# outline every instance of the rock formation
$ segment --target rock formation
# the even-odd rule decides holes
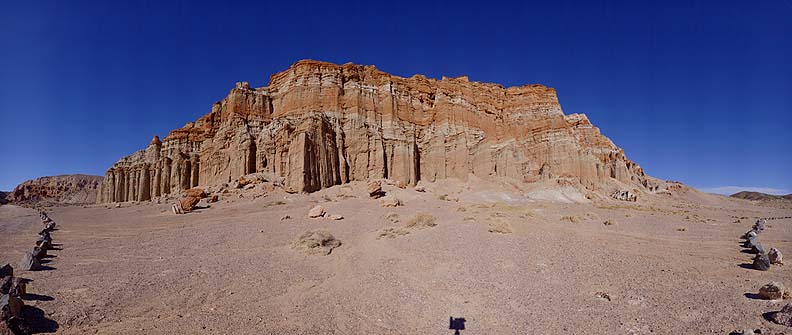
[[[224,99],[214,104],[210,113],[173,131],[161,140],[156,136],[146,148],[121,159],[108,170],[98,197],[99,202],[146,200],[197,186],[229,182],[249,173],[267,173],[283,179],[287,188],[296,192],[310,192],[351,181],[386,178],[413,186],[420,180],[433,181],[446,178],[466,179],[470,175],[486,178],[507,178],[522,182],[531,182],[559,177],[574,178],[586,187],[595,188],[613,180],[643,190],[656,188],[653,181],[582,114],[563,115],[554,89],[539,84],[505,88],[501,85],[468,81],[467,77],[434,79],[418,75],[407,78],[386,74],[375,67],[304,60],[296,63],[286,70],[271,76],[269,86],[252,89],[248,83],[238,83]]]
[[[95,203],[97,200],[97,190],[103,181],[103,177],[88,175],[76,174],[72,175],[49,176],[23,182],[7,195],[7,200],[14,203],[38,203],[42,202],[46,203],[65,204],[82,204]]]

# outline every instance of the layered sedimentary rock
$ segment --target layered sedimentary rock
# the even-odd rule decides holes
[[[601,183],[615,180],[642,188],[652,187],[650,178],[581,114],[563,115],[554,89],[539,84],[505,88],[501,85],[468,81],[467,77],[434,79],[418,75],[405,78],[384,73],[373,66],[343,65],[307,60],[297,62],[285,71],[273,75],[268,86],[253,89],[248,83],[238,83],[223,100],[214,104],[211,112],[160,139],[155,137],[146,148],[120,160],[108,170],[98,198],[99,202],[145,200],[197,186],[228,182],[248,173],[263,172],[284,178],[286,187],[294,191],[309,192],[350,181],[386,178],[409,184],[448,178],[464,179],[471,175],[483,178],[507,178],[523,182],[530,182],[557,177],[576,178],[587,187],[596,187]]]
[[[72,204],[82,204],[95,203],[97,200],[97,191],[103,181],[103,177],[97,176],[76,174],[72,175],[49,176],[23,182],[7,195],[6,199],[14,203],[35,203]]]

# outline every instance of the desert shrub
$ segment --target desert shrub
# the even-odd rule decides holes
[[[418,213],[407,221],[406,226],[408,228],[419,228],[419,229],[432,227],[437,226],[436,219],[433,215],[426,213]]]
[[[488,231],[492,233],[508,234],[513,232],[512,229],[511,225],[507,222],[500,220],[496,220],[498,221],[493,221],[489,223],[489,227]]]
[[[567,221],[573,223],[579,223],[580,221],[580,219],[576,216],[572,216],[569,215],[561,217],[561,221]]]
[[[380,231],[377,238],[378,240],[384,238],[391,238],[391,239],[409,234],[409,231],[399,228],[387,228]]]

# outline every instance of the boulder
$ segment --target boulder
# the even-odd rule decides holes
[[[790,327],[792,327],[792,303],[788,303],[779,311],[774,313],[770,316],[770,320],[778,324]]]
[[[637,195],[630,191],[622,190],[624,191],[617,191],[611,194],[611,197],[617,200],[633,202],[637,202]]]
[[[0,298],[0,320],[7,321],[13,318],[22,318],[22,307],[25,305],[19,297],[8,294],[3,294]]]
[[[25,297],[26,293],[26,285],[30,280],[22,278],[15,277],[12,279],[12,283],[10,287],[10,290],[5,293],[19,297]]]
[[[783,265],[783,256],[781,252],[777,249],[772,247],[768,253],[768,257],[772,265],[773,264]]]
[[[394,196],[390,196],[383,198],[380,202],[381,206],[384,207],[395,207],[402,206],[403,204],[400,199],[399,199]]]
[[[770,268],[771,264],[769,259],[767,255],[763,253],[759,253],[761,254],[757,254],[753,260],[753,268],[762,271],[768,271]]]
[[[785,289],[784,285],[778,282],[770,282],[760,288],[759,292],[759,296],[764,299],[771,300],[775,300],[782,299]]]
[[[49,238],[42,236],[37,239],[35,243],[35,246],[40,247],[40,248],[49,250],[53,249],[52,242],[51,238]]]
[[[34,247],[31,253],[33,256],[34,257],[40,261],[42,259],[47,256],[47,253],[45,248],[40,247],[36,246],[38,247]]]
[[[370,181],[367,185],[367,191],[370,197],[375,199],[384,196],[384,192],[382,190],[381,181],[375,180],[374,181]]]
[[[8,294],[10,293],[14,283],[14,277],[7,276],[7,277],[0,278],[0,294]]]
[[[308,215],[311,218],[316,218],[324,216],[326,214],[326,210],[320,205],[318,205],[314,207],[309,210]]]
[[[1,266],[0,267],[0,278],[6,277],[9,276],[13,276],[13,267],[9,264],[7,263]]]
[[[752,246],[751,251],[753,253],[760,254],[764,254],[766,253],[764,248],[763,248],[762,244],[757,242],[757,243]]]
[[[328,218],[332,220],[342,220],[345,218],[341,215],[337,214],[332,214],[334,215],[329,215]]]
[[[38,259],[34,257],[33,253],[26,252],[22,259],[17,266],[22,270],[27,271],[34,271],[41,270],[42,267]]]
[[[186,212],[192,211],[195,207],[200,201],[202,197],[188,196],[187,196],[180,199],[179,202],[181,209]]]
[[[201,199],[206,197],[209,195],[208,194],[204,189],[195,187],[197,188],[191,188],[187,190],[184,191],[184,197],[193,197]]]

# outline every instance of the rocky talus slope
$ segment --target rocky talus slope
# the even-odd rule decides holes
[[[472,175],[482,178],[504,178],[522,182],[532,182],[560,177],[575,180],[591,190],[614,184],[650,191],[656,190],[656,183],[581,114],[563,115],[555,90],[538,84],[505,88],[501,85],[468,81],[467,77],[434,79],[418,75],[407,78],[386,74],[375,67],[304,60],[279,73],[272,75],[268,86],[253,88],[247,83],[238,83],[224,99],[214,104],[208,114],[173,131],[161,140],[156,135],[146,148],[121,159],[108,170],[97,202],[140,201],[180,191],[194,186],[224,183],[253,172],[267,173],[283,179],[287,189],[294,192],[310,192],[351,181],[385,178],[410,184],[454,177],[464,180]]]
[[[41,203],[64,204],[82,204],[95,203],[97,200],[97,191],[103,181],[103,177],[90,175],[75,174],[71,175],[49,176],[26,181],[19,185],[12,191],[6,195],[6,200],[15,203]]]

